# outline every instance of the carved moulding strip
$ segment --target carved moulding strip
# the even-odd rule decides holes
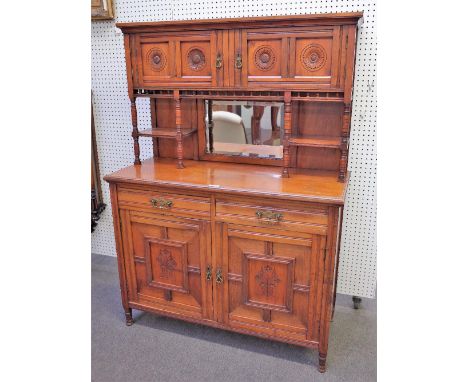
[[[187,62],[190,69],[194,71],[199,71],[203,69],[206,65],[206,61],[205,54],[202,48],[198,47],[192,47],[187,53]]]
[[[264,309],[286,312],[290,313],[292,311],[293,291],[293,280],[295,259],[276,256],[269,256],[262,254],[244,252],[242,261],[244,277],[242,279],[242,289],[243,303],[246,305]],[[281,302],[275,303],[269,303],[268,299],[275,296],[278,289],[285,290],[284,298]],[[260,271],[257,271],[251,278],[250,271],[250,262],[259,261],[264,263],[261,267]],[[248,284],[252,281],[257,284],[262,292],[258,295],[250,296],[253,286]],[[286,267],[285,277],[278,275],[275,269],[277,267]]]
[[[306,70],[311,71],[316,71],[322,68],[327,61],[327,57],[325,49],[321,45],[315,44],[310,44],[303,48],[301,55],[301,63]]]
[[[254,61],[257,68],[261,70],[266,71],[272,68],[276,61],[276,56],[273,50],[270,46],[266,45],[262,45],[255,50],[254,57],[255,57]]]
[[[167,57],[163,50],[159,48],[156,47],[149,50],[146,55],[146,60],[147,62],[150,66],[152,70],[157,71],[161,71],[166,67],[167,61]]]

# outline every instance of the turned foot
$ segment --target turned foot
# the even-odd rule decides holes
[[[362,301],[362,299],[360,297],[354,296],[352,298],[354,306],[354,309],[359,309],[360,305]]]
[[[125,311],[126,320],[126,324],[127,326],[131,326],[134,322],[133,318],[132,317],[132,310],[130,309],[127,311]]]
[[[326,353],[319,353],[319,365],[318,369],[320,373],[324,373],[326,370]]]

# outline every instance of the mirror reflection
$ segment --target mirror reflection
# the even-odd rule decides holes
[[[207,144],[206,152],[211,153],[249,157],[279,159],[283,158],[283,148],[282,144],[284,111],[283,104],[279,102],[233,101],[205,100],[205,116]]]

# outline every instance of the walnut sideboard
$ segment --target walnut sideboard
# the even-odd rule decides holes
[[[334,14],[211,20],[118,24],[124,35],[135,160],[133,165],[105,177],[110,186],[122,301],[128,326],[133,324],[132,308],[220,328],[317,349],[319,353],[319,371],[325,371],[330,323],[334,307],[342,216],[349,175],[347,169],[356,32],[361,13]],[[150,98],[151,129],[139,130],[136,101],[140,97]],[[154,158],[141,161],[139,138],[152,138]],[[239,128],[245,144],[225,138]],[[242,152],[226,153],[219,147],[243,147]],[[230,122],[218,122],[228,114]]]

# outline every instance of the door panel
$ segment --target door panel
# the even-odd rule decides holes
[[[316,85],[338,87],[340,50],[341,44],[339,27],[336,27],[332,30],[326,31],[306,32],[296,33],[290,37],[290,76],[293,81],[297,81],[315,83]]]
[[[124,235],[126,244],[125,257],[127,275],[130,286],[130,302],[145,303],[156,308],[199,318],[203,317],[212,318],[211,287],[211,281],[205,280],[205,271],[210,252],[209,248],[210,236],[209,223],[199,220],[175,218],[156,218],[150,217],[146,214],[132,211],[124,211]]]
[[[242,54],[243,63],[242,64],[242,85],[248,87],[249,83],[262,82],[279,82],[287,76],[287,66],[288,64],[286,55],[288,42],[281,30],[274,30],[273,32],[267,33],[258,33],[254,31],[242,31],[241,44],[242,48],[238,49]]]
[[[133,65],[138,70],[134,74],[134,82],[136,87],[142,88],[162,86],[161,84],[178,86],[182,83],[189,85],[193,83],[198,86],[202,84],[215,86],[218,82],[215,75],[215,60],[217,52],[217,39],[215,30],[206,32],[166,34],[162,36],[150,35],[135,36],[133,40],[134,51],[133,56]]]
[[[302,340],[314,340],[313,325],[316,309],[317,278],[321,276],[318,270],[323,264],[323,253],[325,246],[325,236],[311,235],[307,238],[297,238],[274,233],[266,234],[251,227],[243,227],[224,223],[218,225],[222,251],[219,262],[226,277],[223,283],[218,285],[215,293],[222,293],[222,311],[219,317],[230,327],[257,331],[273,336],[278,336]]]

